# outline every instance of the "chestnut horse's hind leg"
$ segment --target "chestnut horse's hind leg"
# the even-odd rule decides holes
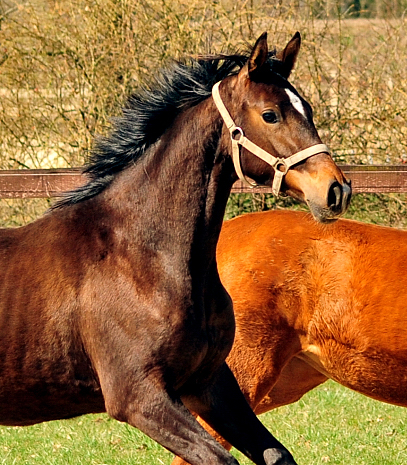
[[[193,416],[176,396],[171,396],[157,383],[152,380],[144,380],[137,390],[139,395],[134,395],[134,390],[122,392],[124,399],[118,397],[105,392],[104,394],[107,413],[118,420],[136,427],[166,448],[181,457],[186,461],[194,465],[210,464],[215,465],[239,465],[235,458],[208,434],[199,424]]]
[[[261,423],[254,414],[241,391],[234,376],[225,362],[219,370],[213,383],[198,394],[183,398],[187,407],[200,415],[207,424],[226,440],[256,463],[260,465],[275,465],[295,465],[295,461],[285,447],[274,438]]]

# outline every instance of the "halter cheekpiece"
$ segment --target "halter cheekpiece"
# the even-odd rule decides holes
[[[245,137],[243,130],[235,124],[224,104],[220,96],[219,90],[220,80],[212,87],[212,94],[215,104],[223,119],[231,135],[232,149],[232,158],[236,172],[240,180],[247,186],[252,188],[258,186],[258,184],[246,178],[242,170],[240,160],[240,145],[273,167],[275,172],[272,187],[272,191],[275,196],[279,195],[282,181],[284,176],[292,166],[316,154],[323,152],[329,153],[329,148],[324,144],[316,144],[298,152],[286,158],[279,158],[275,157],[258,146]]]

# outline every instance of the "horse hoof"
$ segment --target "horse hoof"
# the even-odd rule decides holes
[[[266,465],[297,465],[297,464],[290,453],[288,451],[276,449],[267,449],[263,454]]]

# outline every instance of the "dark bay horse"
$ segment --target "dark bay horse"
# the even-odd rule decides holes
[[[235,326],[231,301],[218,276],[215,252],[227,200],[237,173],[248,182],[265,184],[306,201],[316,219],[326,223],[336,218],[347,208],[351,189],[327,152],[313,124],[310,107],[287,81],[301,45],[298,32],[279,55],[268,53],[266,33],[262,35],[248,55],[221,56],[177,63],[163,73],[151,87],[132,96],[109,136],[97,142],[87,170],[89,182],[57,203],[47,214],[24,228],[0,230],[0,425],[22,425],[104,411],[116,419],[139,428],[156,441],[194,465],[238,464],[236,460],[201,427],[188,409],[198,412],[213,428],[257,464],[295,465],[292,456],[261,424],[252,412],[225,361],[233,342]]]
[[[299,212],[274,211],[245,215],[225,223],[220,236],[217,255],[220,278],[233,299],[236,322],[236,336],[234,345],[227,360],[251,406],[257,414],[297,401],[307,392],[329,379],[377,400],[401,406],[407,406],[407,303],[404,292],[407,285],[407,231],[344,220],[327,225],[318,224],[307,214]],[[174,464],[186,463],[176,458]],[[217,437],[225,446],[230,447],[225,441]]]

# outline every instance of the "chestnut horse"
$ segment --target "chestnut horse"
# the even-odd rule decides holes
[[[407,286],[407,231],[367,224],[349,220],[339,220],[333,224],[323,225],[316,223],[306,212],[274,211],[244,215],[225,223],[220,236],[217,255],[219,271],[222,281],[233,299],[236,322],[236,339],[227,362],[234,373],[242,390],[257,415],[282,405],[295,402],[311,389],[330,379],[374,399],[401,406],[407,406],[407,316],[404,290]],[[186,463],[176,458],[174,464]],[[224,440],[217,437],[227,447],[231,447]]]
[[[257,464],[294,465],[292,455],[263,427],[247,403],[225,361],[233,342],[235,326],[231,301],[219,278],[216,262],[216,246],[229,193],[238,174],[256,182],[271,185],[298,198],[305,200],[318,221],[330,221],[342,213],[348,205],[350,188],[316,133],[309,106],[287,81],[299,50],[300,38],[297,33],[277,57],[268,52],[266,34],[261,35],[249,55],[221,56],[178,63],[163,72],[152,87],[132,96],[109,136],[97,142],[87,171],[88,183],[65,197],[39,220],[20,228],[0,231],[0,425],[23,425],[105,411],[114,418],[134,426],[192,464],[237,464],[236,460],[202,428],[187,408],[197,412],[220,434]]]

